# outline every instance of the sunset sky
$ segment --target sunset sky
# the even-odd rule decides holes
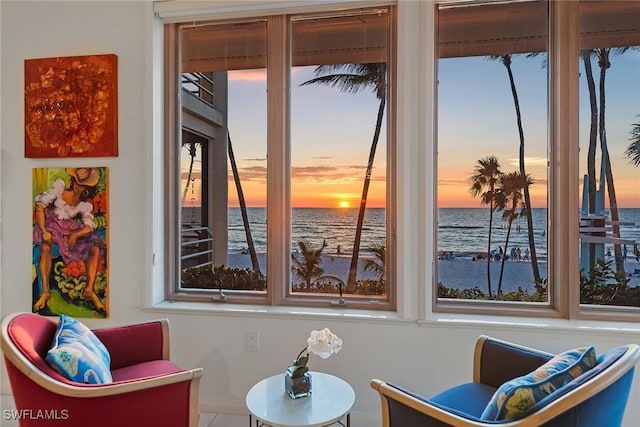
[[[370,90],[356,94],[346,94],[327,86],[298,86],[312,77],[313,67],[300,67],[292,71],[291,112],[292,207],[358,207],[367,160],[375,126],[378,101]],[[470,197],[468,180],[478,159],[494,154],[500,161],[503,173],[518,170],[518,134],[512,97],[505,68],[501,63],[481,58],[441,60],[439,69],[438,174],[438,207],[480,207],[479,199]],[[266,205],[266,75],[264,70],[229,72],[229,129],[248,207],[261,207]],[[607,76],[607,136],[619,207],[640,207],[640,169],[632,166],[623,154],[629,143],[631,124],[640,121],[640,52],[630,51],[621,56],[612,56]],[[513,66],[524,126],[527,171],[536,181],[531,191],[533,207],[546,207],[547,167],[547,113],[546,70],[541,59],[515,56]],[[386,141],[384,128],[378,145],[367,207],[385,207]],[[580,83],[581,171],[586,171],[585,159],[588,140],[589,112],[587,89],[583,77]],[[238,206],[235,187],[230,176],[230,206]],[[594,78],[599,79],[599,68],[594,64]],[[189,164],[185,158],[182,170]],[[575,178],[581,184],[582,177]]]

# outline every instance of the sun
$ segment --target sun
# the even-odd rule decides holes
[[[346,208],[350,207],[350,203],[347,201],[340,201],[339,203],[339,207],[342,208]]]

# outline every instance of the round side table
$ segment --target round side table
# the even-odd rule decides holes
[[[276,427],[327,427],[337,422],[346,427],[350,427],[350,412],[355,402],[355,393],[352,387],[345,381],[335,376],[319,372],[310,372],[312,377],[312,392],[310,396],[297,399],[291,399],[285,391],[284,382],[284,373],[267,378],[254,385],[246,395],[246,405],[250,413],[250,427],[253,427],[253,418],[255,418],[255,427],[267,426]],[[346,425],[341,421],[346,417]]]

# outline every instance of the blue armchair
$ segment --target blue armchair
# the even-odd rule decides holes
[[[499,419],[487,417],[487,408],[490,403],[506,399],[495,391],[503,391],[513,384],[521,384],[536,377],[536,373],[558,359],[552,354],[481,335],[477,340],[474,353],[473,382],[456,386],[427,399],[401,387],[373,378],[370,386],[380,394],[383,427],[410,427],[479,426],[499,425],[503,427],[521,426],[570,427],[613,427],[621,425],[633,378],[635,365],[640,357],[640,347],[634,344],[613,348],[597,356],[591,349],[591,361],[588,368],[576,370],[575,365],[566,369],[565,372],[571,371],[574,377],[552,386],[546,383],[541,397],[528,395],[528,407],[520,413]]]

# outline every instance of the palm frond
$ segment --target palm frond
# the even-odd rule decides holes
[[[630,163],[636,167],[640,166],[640,123],[636,123],[632,125],[631,134],[631,143],[625,151],[625,155],[630,158]]]
[[[316,77],[300,84],[300,86],[313,85],[326,85],[336,88],[344,93],[354,94],[366,89],[372,88],[378,99],[384,99],[386,91],[386,63],[383,62],[379,63],[349,64],[335,64],[321,65],[315,68],[313,73]]]

